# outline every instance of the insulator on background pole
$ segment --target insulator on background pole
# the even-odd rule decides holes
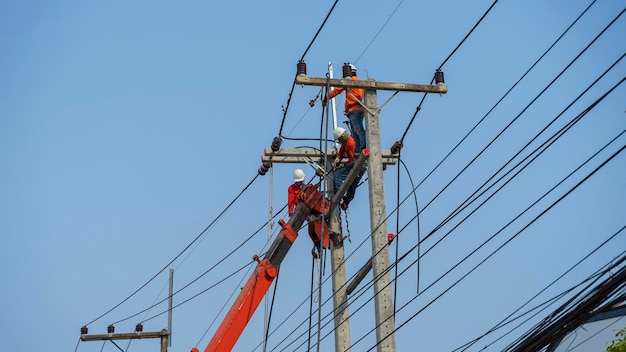
[[[403,146],[403,145],[400,141],[396,141],[393,146],[392,146],[390,150],[392,154],[399,154],[400,151]]]
[[[307,73],[306,68],[306,64],[303,60],[299,60],[299,61],[297,64],[297,75],[300,76],[306,76]]]
[[[142,332],[143,330],[143,325],[141,323],[138,323],[137,325],[136,323],[135,332]]]
[[[275,152],[276,152],[279,150],[282,143],[282,139],[278,136],[276,137],[274,137],[274,138],[271,145],[271,150]]]
[[[351,77],[352,75],[352,71],[349,63],[344,63],[343,67],[342,68],[342,73],[343,73],[342,77],[346,78],[347,77]]]
[[[110,333],[110,334],[115,332],[115,328],[111,323],[107,328],[107,332]]]
[[[88,327],[86,326],[82,326],[80,332],[81,330],[81,335],[85,335],[88,334]]]
[[[435,81],[436,85],[444,85],[444,73],[439,69],[437,69],[435,73]]]

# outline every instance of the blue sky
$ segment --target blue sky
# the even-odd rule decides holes
[[[175,268],[175,290],[184,287],[237,248],[224,262],[174,297],[180,304],[246,265],[254,254],[263,253],[277,226],[295,165],[276,164],[267,175],[257,178],[218,221],[212,222],[257,174],[263,151],[282,130],[283,147],[319,146],[319,142],[296,139],[320,137],[321,106],[308,104],[320,89],[296,86],[288,103],[296,66],[334,2],[103,1],[0,1],[0,192],[0,231],[4,237],[0,291],[5,307],[1,321],[6,350],[117,351],[111,343],[78,343],[80,327],[88,323],[91,334],[102,333],[114,322],[118,332],[131,332],[140,320],[148,332],[168,327],[163,305],[135,315],[167,295],[167,269],[125,303],[96,321],[164,268]],[[550,84],[625,7],[626,1],[599,0],[492,112],[488,112],[592,1],[499,1],[472,34],[443,65],[448,94],[427,96],[410,128],[406,130],[423,94],[399,93],[380,112],[381,142],[386,150],[406,132],[401,158],[407,167],[390,166],[384,174],[389,233],[400,230],[397,256],[408,255],[397,267],[405,272],[394,287],[398,304],[396,343],[399,350],[452,351],[486,332],[626,225],[626,156],[622,152],[537,220],[539,215],[626,143],[624,134],[442,280],[437,279],[523,211],[626,128],[625,86],[621,85],[465,221],[474,204],[423,242],[421,252],[433,247],[415,266],[417,237],[425,237],[626,52],[626,17],[620,16],[554,83]],[[445,2],[377,1],[340,1],[304,57],[310,76],[324,77],[330,61],[338,74],[344,61],[356,64],[361,79],[425,84],[490,6],[492,1],[454,1]],[[293,328],[308,318],[312,267],[310,239],[303,230],[281,268],[271,326],[278,329],[269,342],[270,350],[306,350],[304,339],[286,347],[302,330]],[[247,275],[245,270],[175,310],[171,351],[186,351],[195,346],[203,350],[221,317],[219,311]],[[346,246],[348,276],[357,271],[370,255],[368,194],[365,186],[359,188],[347,218],[351,240]],[[626,234],[622,232],[529,304],[523,312],[579,284],[626,249]],[[620,61],[530,146],[534,149],[625,77],[626,62]],[[370,288],[363,297],[354,297],[350,304],[353,351],[366,351],[374,345],[374,314]],[[468,350],[500,350],[557,307],[558,303],[493,344],[504,331],[489,335]],[[262,304],[235,350],[252,351],[261,342],[266,307]],[[433,300],[507,240],[520,232],[511,242],[439,299]],[[156,351],[157,341],[140,341],[119,345],[131,351]],[[439,167],[434,168],[485,115],[485,119]],[[266,223],[270,213],[275,227],[262,229],[240,248],[240,244]],[[623,320],[604,330],[609,339],[626,324]],[[420,206],[419,230],[409,174]],[[323,340],[321,350],[331,350],[333,334]],[[391,98],[391,92],[379,91],[379,105]],[[330,281],[323,283],[322,300],[329,298]],[[166,265],[199,236],[198,240],[173,263]],[[398,192],[405,201],[395,215]],[[516,121],[497,139],[490,143],[511,121]],[[314,170],[303,164],[309,178]],[[331,274],[328,261],[323,278]]]

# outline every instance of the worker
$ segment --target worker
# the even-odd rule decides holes
[[[332,99],[346,90],[345,105],[345,114],[349,120],[349,127],[356,144],[355,151],[356,154],[360,153],[366,146],[366,137],[364,125],[364,111],[360,102],[362,102],[364,97],[364,90],[360,88],[350,88],[336,87],[329,92],[326,96],[327,99]],[[346,71],[346,75],[343,79],[359,80],[356,68],[353,64],[348,64],[350,68],[348,77],[348,71]],[[323,100],[323,105],[326,105],[326,100]]]
[[[335,169],[333,177],[334,189],[335,193],[339,189],[354,166],[355,156],[355,140],[351,135],[347,133],[345,129],[341,127],[334,128],[333,135],[334,139],[339,142],[341,146],[337,154],[333,164]],[[340,206],[344,211],[348,209],[348,205],[354,198],[356,189],[361,178],[365,171],[365,167],[362,167],[360,171],[344,195]],[[347,161],[345,163],[341,160],[345,157],[347,157]]]
[[[293,181],[295,182],[291,184],[288,188],[288,214],[290,218],[295,211],[296,207],[298,203],[298,197],[303,187],[303,182],[305,178],[305,174],[303,170],[299,169],[295,169],[293,176]]]

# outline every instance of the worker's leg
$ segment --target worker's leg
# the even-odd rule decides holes
[[[362,177],[366,170],[366,168],[362,167],[359,173],[354,180],[352,184],[351,184],[343,198],[344,207],[348,208],[347,207],[348,205],[354,198],[356,189],[358,186]]]
[[[356,147],[355,153],[360,153],[360,151],[366,147],[366,137],[364,125],[364,114],[363,110],[358,110],[351,113],[348,117],[350,121],[350,128],[355,141]]]
[[[352,167],[342,167],[334,171],[333,176],[333,185],[334,189],[333,192],[336,192],[341,186],[348,174],[351,168]]]

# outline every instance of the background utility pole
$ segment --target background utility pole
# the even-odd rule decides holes
[[[168,309],[168,331],[170,332],[170,336],[168,340],[168,346],[171,347],[172,341],[171,337],[172,327],[172,315],[173,309],[172,311],[173,301],[173,285],[174,269],[170,269],[169,284],[169,288]]]
[[[81,341],[109,341],[115,345],[118,349],[122,350],[113,340],[130,340],[135,339],[158,338],[160,339],[160,352],[167,352],[169,334],[168,330],[164,329],[159,332],[143,332],[138,323],[135,333],[114,333],[114,328],[111,326],[108,327],[108,334],[90,335],[87,334],[87,328],[83,327],[81,330]]]

